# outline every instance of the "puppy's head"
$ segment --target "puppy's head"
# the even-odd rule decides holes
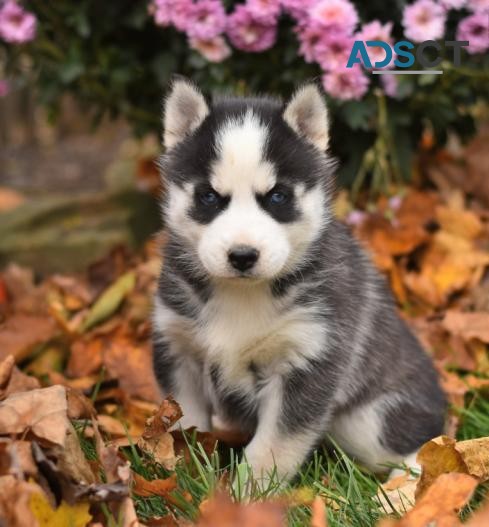
[[[164,142],[166,152],[161,161],[162,172],[166,180],[165,216],[167,227],[190,249],[207,275],[224,279],[273,279],[291,271],[301,262],[329,219],[327,183],[331,176],[326,151],[328,143],[328,119],[326,106],[319,90],[312,84],[300,88],[286,105],[273,98],[222,98],[210,104],[193,84],[186,80],[176,80],[165,102],[164,121]]]

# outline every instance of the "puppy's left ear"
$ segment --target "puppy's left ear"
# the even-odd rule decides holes
[[[171,148],[181,141],[198,127],[209,113],[209,109],[204,97],[197,87],[190,81],[183,77],[178,77],[173,82],[169,94],[165,100],[163,120],[164,131],[163,142],[166,148]]]
[[[322,151],[327,149],[329,141],[329,132],[328,113],[325,101],[320,91],[316,85],[311,83],[299,88],[292,97],[286,106],[283,117],[289,126],[299,135],[311,143]]]

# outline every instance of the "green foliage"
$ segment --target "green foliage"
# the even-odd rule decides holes
[[[322,73],[317,65],[308,64],[297,54],[298,46],[292,20],[282,17],[276,46],[262,53],[247,53],[234,49],[231,57],[219,64],[209,63],[199,54],[188,47],[186,36],[171,28],[157,27],[148,11],[148,2],[144,0],[118,0],[114,2],[91,0],[46,2],[42,0],[31,0],[24,3],[38,18],[38,34],[35,40],[23,46],[7,46],[0,43],[0,56],[6,56],[7,72],[14,77],[28,69],[34,76],[41,102],[49,107],[53,119],[57,115],[62,94],[71,92],[93,115],[96,124],[103,115],[124,116],[132,125],[136,135],[160,131],[161,97],[173,73],[190,76],[206,93],[232,91],[239,93],[259,92],[274,93],[288,97],[296,86],[305,80],[319,77]],[[377,170],[399,173],[406,179],[410,176],[413,155],[424,127],[430,125],[438,145],[444,144],[450,129],[465,139],[474,131],[473,105],[480,100],[487,100],[487,84],[489,73],[489,56],[462,54],[462,67],[455,69],[447,53],[447,62],[442,64],[445,74],[429,76],[404,75],[396,78],[400,82],[398,99],[387,98],[381,102],[380,75],[370,75],[373,87],[361,101],[346,102],[331,100],[332,151],[341,161],[340,177],[344,183],[351,184],[363,169],[367,182]],[[357,0],[355,4],[363,22],[375,19],[394,21],[394,39],[400,39],[403,33],[400,23],[404,0],[387,3],[377,0],[367,3]],[[467,13],[453,13],[448,24],[447,39],[453,39],[457,21]],[[385,145],[375,144],[379,136],[392,138]],[[379,104],[385,105],[385,119],[379,120]],[[225,3],[230,10],[236,2],[230,1]]]

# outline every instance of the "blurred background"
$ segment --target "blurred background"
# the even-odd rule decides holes
[[[489,85],[489,1],[483,0],[350,1],[346,0],[119,0],[110,2],[59,0],[52,2],[32,0],[0,0],[0,266],[12,259],[41,271],[79,270],[117,244],[137,247],[159,228],[159,216],[155,200],[161,188],[154,161],[160,151],[162,97],[173,73],[191,77],[205,92],[266,93],[288,97],[299,83],[313,78],[323,85],[332,114],[332,152],[340,161],[338,185],[349,190],[349,208],[359,202],[366,206],[378,193],[393,194],[406,183],[420,186],[453,184],[489,203],[487,132]],[[436,40],[442,43],[442,75],[375,75],[358,65],[351,69],[345,68],[354,40],[381,40],[391,43],[404,39],[412,41]],[[457,68],[452,62],[452,51],[443,47],[444,40],[470,40]],[[382,60],[382,51],[371,49],[371,61]]]

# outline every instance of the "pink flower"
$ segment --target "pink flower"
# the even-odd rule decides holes
[[[315,48],[315,59],[320,65],[322,69],[326,71],[333,70],[345,69],[351,52],[354,40],[351,36],[333,30],[331,31],[323,31],[323,37],[317,44]]]
[[[210,40],[223,32],[226,25],[226,14],[223,6],[220,0],[200,0],[193,5],[189,12],[189,16],[186,25],[186,33],[192,38],[204,40]]]
[[[297,33],[300,44],[299,49],[299,54],[303,56],[306,62],[312,62],[316,61],[316,52],[318,44],[320,43],[324,35],[324,28],[316,23],[310,23],[302,22],[293,30]]]
[[[10,91],[10,87],[8,81],[4,79],[0,79],[0,98],[3,97],[5,97]]]
[[[348,214],[345,219],[345,221],[348,225],[355,226],[359,226],[366,220],[368,215],[364,212],[360,210],[355,209],[348,213]]]
[[[348,100],[352,99],[359,100],[367,92],[369,84],[369,80],[364,74],[359,66],[356,65],[349,69],[334,71],[329,72],[323,75],[322,80],[323,86],[327,93],[333,97],[342,100]]]
[[[163,27],[169,26],[171,24],[172,20],[171,16],[172,12],[172,5],[175,0],[154,0],[154,2],[149,5],[148,9],[150,13],[153,17],[156,24]]]
[[[187,31],[189,25],[189,21],[192,15],[194,7],[194,4],[192,0],[166,0],[171,3],[170,11],[171,21],[175,28],[181,31]]]
[[[416,2],[405,7],[403,15],[403,25],[405,29],[405,34],[407,38],[416,42],[421,42],[427,40],[435,40],[441,38],[444,32],[446,17],[446,12],[441,5],[437,4],[432,0],[416,0]]]
[[[335,27],[340,31],[347,32],[352,32],[358,22],[358,15],[354,6],[347,0],[320,0],[309,9],[309,14],[312,21],[316,22],[321,25],[328,28]]]
[[[364,41],[364,42],[369,41],[378,40],[386,42],[392,47],[393,41],[391,35],[393,22],[387,22],[383,26],[379,20],[375,20],[363,25],[361,29],[355,36],[355,40]],[[386,57],[386,52],[381,47],[375,46],[367,47],[367,50],[372,66],[374,66],[376,62],[382,62]],[[392,67],[393,63],[393,59],[387,66],[388,67]]]
[[[281,6],[279,0],[248,0],[247,5],[252,16],[257,20],[264,23],[271,24],[275,24],[280,13]]]
[[[307,13],[309,9],[318,0],[279,0],[285,12],[289,14],[296,20],[300,22],[304,22],[308,17]]]
[[[489,13],[478,12],[461,20],[457,29],[457,40],[469,41],[469,46],[466,48],[468,52],[472,54],[485,52],[489,47]]]
[[[456,10],[460,9],[465,6],[466,2],[466,0],[440,0],[440,4],[447,10],[451,9]]]
[[[477,13],[484,12],[489,12],[489,0],[468,0],[468,4],[467,7],[472,11]]]
[[[221,62],[231,55],[231,50],[222,36],[217,36],[209,40],[201,40],[193,38],[189,39],[190,47],[200,52],[202,56],[210,62]]]
[[[172,25],[180,31],[185,31],[189,22],[191,12],[194,8],[193,0],[153,0],[153,3],[149,5],[149,11],[152,15],[156,24],[164,27]]]
[[[399,195],[395,195],[390,198],[389,197],[388,204],[390,209],[394,211],[398,211],[401,206],[403,202],[403,197]],[[392,75],[388,75],[391,76],[392,78]]]
[[[7,0],[0,8],[0,35],[6,42],[19,44],[33,40],[36,34],[37,21],[34,15],[26,11],[13,0]]]
[[[261,22],[255,19],[247,6],[242,4],[236,6],[235,11],[228,16],[227,33],[232,44],[237,48],[244,51],[255,52],[260,52],[272,47],[276,39],[276,25]]]

